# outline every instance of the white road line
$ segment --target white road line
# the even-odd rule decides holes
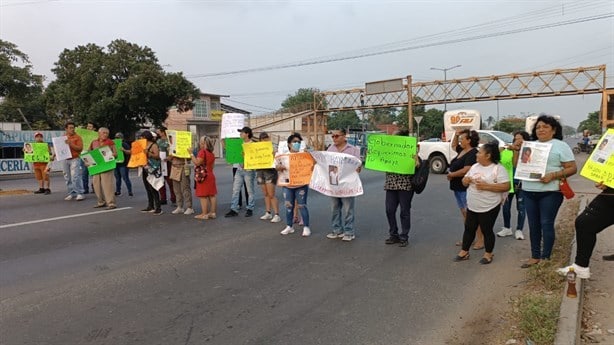
[[[83,213],[71,215],[63,216],[31,221],[16,223],[12,224],[0,225],[0,229],[20,226],[45,222],[57,220],[73,218],[105,213],[119,211],[123,210],[132,209],[132,207],[124,207],[122,208],[118,208],[110,210],[106,210],[90,212]]]

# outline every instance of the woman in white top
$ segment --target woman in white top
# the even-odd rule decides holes
[[[469,259],[469,249],[476,235],[476,230],[480,227],[484,236],[485,246],[485,253],[479,264],[488,264],[492,263],[495,238],[493,228],[499,212],[501,204],[510,188],[510,182],[508,174],[504,167],[500,164],[500,154],[497,142],[483,144],[476,156],[477,163],[471,167],[462,180],[463,185],[468,187],[467,192],[467,214],[463,236],[462,249],[453,261],[463,261]]]

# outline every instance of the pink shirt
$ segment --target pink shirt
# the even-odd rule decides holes
[[[358,148],[350,144],[346,143],[345,148],[344,146],[342,150],[340,150],[333,144],[328,147],[327,151],[330,152],[346,153],[356,157],[356,158],[360,158],[360,152]]]

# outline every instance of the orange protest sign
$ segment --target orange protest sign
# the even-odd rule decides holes
[[[291,153],[289,156],[289,162],[290,168],[288,169],[289,173],[289,184],[295,186],[299,186],[309,184],[311,179],[314,163],[314,161],[310,153],[304,152],[302,153]]]
[[[145,139],[135,140],[131,145],[131,154],[130,159],[126,167],[132,168],[147,165],[147,156],[145,152],[145,148],[147,144],[147,140]]]

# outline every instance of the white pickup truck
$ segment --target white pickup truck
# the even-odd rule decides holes
[[[454,138],[450,138],[450,141],[440,142],[431,142],[423,141],[419,143],[420,147],[419,151],[419,155],[422,160],[428,160],[430,165],[430,169],[432,173],[442,174],[446,172],[451,161],[457,154],[455,148],[451,147],[452,139]],[[505,147],[513,142],[513,136],[505,132],[488,130],[477,130],[480,138],[479,145],[493,141],[497,141],[500,147]]]

